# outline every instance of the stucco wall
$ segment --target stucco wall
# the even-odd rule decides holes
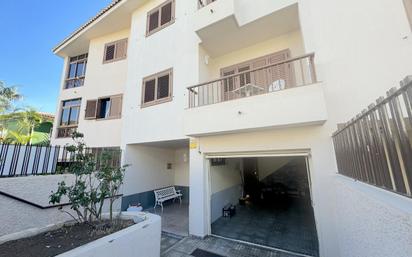
[[[41,209],[27,204],[17,200],[12,199],[0,194],[0,236],[20,232],[24,230],[35,228],[42,228],[47,226],[64,222],[72,219],[68,214],[64,213],[56,208],[46,209]],[[36,176],[12,178],[0,178],[0,191],[34,203],[41,206],[49,206],[49,197],[52,191],[56,191],[59,182],[64,181],[68,184],[72,183],[75,178],[71,175],[49,175],[45,176]],[[120,199],[115,202],[115,211],[120,209]],[[62,210],[70,212],[74,215],[76,214],[71,211],[68,205]],[[108,203],[106,200],[103,212],[108,212]]]
[[[189,185],[189,162],[190,158],[189,153],[189,149],[187,148],[184,148],[180,149],[176,149],[175,152],[175,159],[173,164],[174,176],[174,185],[179,186],[183,186],[188,187]]]
[[[104,47],[108,43],[129,37],[129,28],[103,37],[92,39],[89,46],[88,60],[85,78],[84,86],[70,89],[61,89],[53,130],[52,141],[52,145],[64,145],[71,142],[70,138],[61,139],[56,137],[57,130],[57,126],[60,120],[61,101],[78,98],[82,98],[79,119],[78,131],[84,133],[86,143],[91,147],[116,146],[120,146],[121,140],[122,119],[100,120],[84,120],[87,100],[90,100],[113,95],[123,94],[126,85],[127,65],[127,59],[105,64],[103,63]],[[68,58],[66,58],[63,75],[65,79],[67,68]],[[64,88],[62,83],[61,88]]]
[[[129,195],[139,193],[174,185],[175,174],[173,169],[167,169],[167,163],[173,163],[175,159],[175,151],[172,149],[167,149],[154,147],[135,145],[127,145],[124,157],[124,163],[131,165],[126,169],[125,184],[123,188],[123,195]]]
[[[241,177],[240,173],[241,165],[241,159],[226,159],[226,164],[221,166],[211,166],[210,169],[211,191],[212,194],[216,193],[237,185],[241,184]]]
[[[336,201],[338,204],[336,210],[336,214],[339,219],[337,224],[339,244],[341,252],[341,256],[348,257],[385,257],[389,256],[404,257],[412,256],[412,199],[397,195],[339,175],[336,175],[335,185],[336,189]]]
[[[146,28],[147,12],[165,1],[161,0],[149,1],[140,8],[133,12],[131,23],[132,28],[129,43],[128,74],[125,100],[124,105],[124,118],[128,121],[128,125],[123,127],[122,138],[123,145],[127,144],[179,139],[185,138],[183,131],[182,114],[187,105],[186,87],[198,83],[198,74],[197,70],[198,60],[198,39],[188,23],[188,17],[197,11],[197,1],[176,0],[176,19],[173,24],[149,36],[145,36]],[[172,101],[165,103],[144,108],[141,108],[141,97],[143,78],[165,70],[173,67],[173,94]]]
[[[237,204],[238,200],[241,196],[241,177],[240,173],[241,167],[241,159],[226,159],[226,164],[222,166],[210,166],[211,203],[211,221],[212,223],[219,218],[222,214],[222,209],[225,205],[230,204]]]

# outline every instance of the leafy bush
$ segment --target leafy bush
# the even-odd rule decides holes
[[[124,173],[127,165],[120,167],[114,163],[115,155],[120,153],[113,151],[105,151],[96,157],[86,146],[83,139],[83,134],[76,132],[71,136],[75,143],[66,148],[72,158],[66,172],[74,175],[75,179],[73,185],[68,185],[63,181],[58,184],[58,189],[50,195],[50,203],[55,204],[61,203],[63,197],[67,197],[70,203],[71,209],[76,213],[77,217],[75,217],[68,212],[78,223],[86,222],[91,222],[95,220],[101,220],[103,207],[106,199],[109,201],[110,221],[113,221],[113,205],[115,200],[119,198],[118,194],[124,178]]]

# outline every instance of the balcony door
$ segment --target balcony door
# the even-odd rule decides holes
[[[290,58],[290,50],[286,49],[281,51],[254,59],[221,69],[221,77],[229,77],[223,81],[223,87],[222,92],[224,100],[230,100],[247,96],[270,92],[294,86],[293,65],[291,64],[284,64],[276,65],[260,70],[256,70],[257,69],[284,61]],[[255,71],[247,72],[254,69]]]

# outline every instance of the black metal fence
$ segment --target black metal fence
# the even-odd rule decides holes
[[[13,177],[18,176],[41,175],[55,174],[69,165],[70,163],[75,161],[74,155],[70,152],[69,152],[65,146],[44,146],[30,145],[8,144],[0,144],[0,177]],[[87,148],[87,150],[95,156],[97,167],[98,169],[100,165],[98,156],[99,156],[105,151],[112,151],[111,160],[113,166],[120,166],[121,156],[120,149],[115,147],[111,148]]]
[[[371,104],[369,108],[341,127],[338,131],[333,134],[333,138],[335,149],[339,173],[346,176],[392,191],[411,197],[412,183],[412,75],[402,80],[400,89],[393,88],[387,92],[387,97],[378,99],[375,104]]]

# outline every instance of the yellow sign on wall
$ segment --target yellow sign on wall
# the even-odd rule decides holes
[[[197,140],[193,139],[191,139],[190,142],[190,149],[196,149],[198,146]]]

